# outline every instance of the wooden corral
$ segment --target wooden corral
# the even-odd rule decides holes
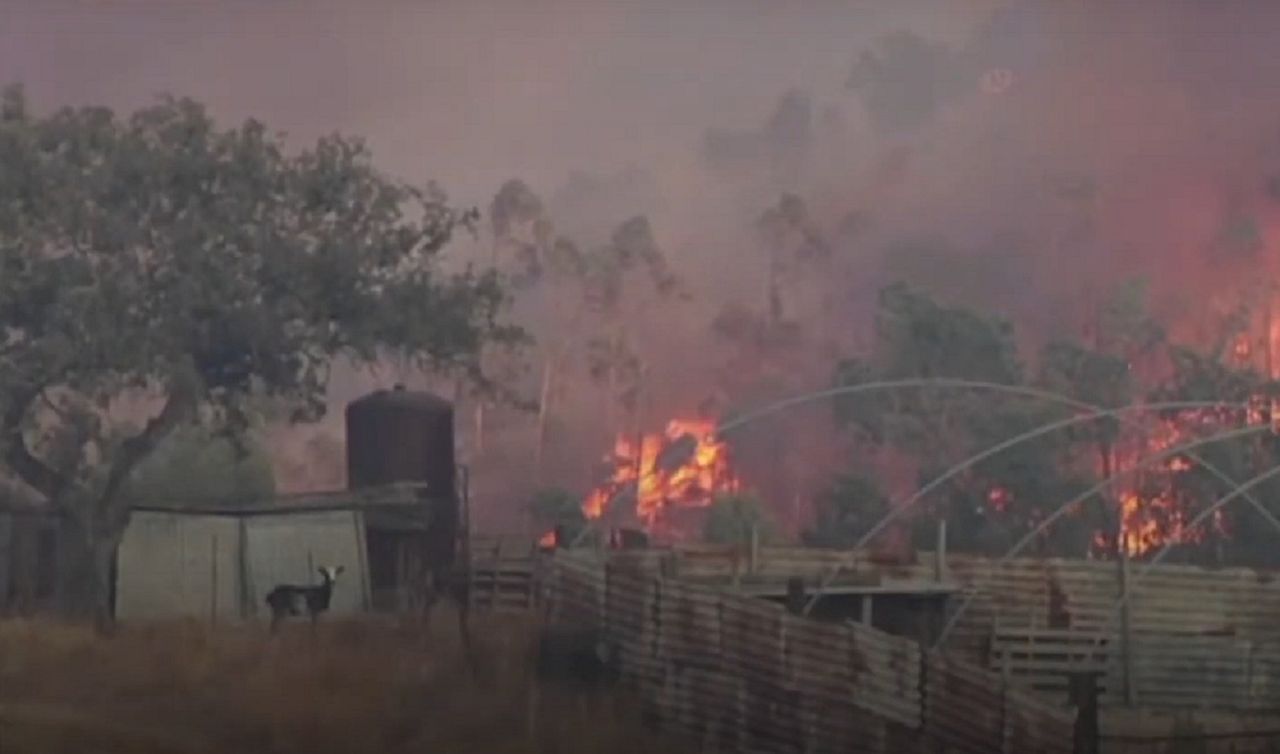
[[[616,556],[607,564],[588,553],[559,552],[550,563],[543,586],[551,624],[600,630],[620,647],[622,677],[639,689],[653,721],[700,741],[707,750],[754,752],[1072,752],[1074,708],[1038,698],[1009,680],[957,659],[922,652],[919,643],[859,624],[826,623],[790,614],[780,605],[710,584],[693,584]]]
[[[809,586],[822,582],[838,563],[845,570],[832,584],[896,584],[934,580],[956,586],[949,610],[970,602],[944,646],[951,654],[1025,682],[1060,699],[1065,698],[1066,672],[1101,671],[1103,708],[1260,712],[1280,710],[1280,574],[1246,569],[1206,569],[1193,566],[1131,563],[1123,574],[1115,561],[1016,558],[1004,563],[974,556],[951,555],[941,564],[932,553],[920,552],[911,563],[886,565],[852,553],[798,548],[761,548],[753,557],[724,547],[698,546],[630,555],[655,571],[678,575],[687,582],[750,590],[753,584],[783,585],[789,578],[802,577]],[[1122,581],[1128,582],[1133,596],[1127,612],[1117,608]]]
[[[532,539],[524,536],[472,535],[468,543],[469,557],[469,584],[468,595],[471,607],[499,612],[528,610],[533,607],[535,591],[534,583],[539,554]]]

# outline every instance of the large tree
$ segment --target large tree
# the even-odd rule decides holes
[[[909,459],[917,471],[917,484],[924,485],[962,459],[1063,416],[1062,409],[1044,403],[997,393],[915,387],[845,396],[836,402],[837,420],[855,435],[864,474],[878,471],[868,458]],[[881,292],[874,348],[861,358],[843,361],[836,374],[838,385],[918,378],[953,378],[1009,385],[1024,384],[1012,326],[1004,320],[940,302],[903,284],[892,284]],[[964,470],[922,504],[915,516],[917,540],[932,541],[934,517],[950,521],[949,535],[957,548],[998,554],[1042,520],[1048,507],[1081,489],[1082,480],[1064,472],[1059,462],[1069,439],[1058,432],[1008,449]],[[887,509],[877,491],[854,476],[841,480],[819,502],[819,519],[846,530],[836,539],[842,544],[866,531]],[[1088,537],[1075,535],[1055,537],[1053,543],[1059,552],[1083,549]]]
[[[1082,339],[1059,338],[1049,342],[1041,349],[1038,381],[1042,387],[1085,403],[1115,409],[1137,402],[1143,376],[1152,374],[1151,361],[1164,358],[1167,350],[1163,328],[1147,312],[1145,283],[1140,280],[1128,280],[1112,288],[1096,307]],[[1126,433],[1120,419],[1108,418],[1072,427],[1067,436],[1092,449],[1092,459],[1083,454],[1077,459],[1079,465],[1103,478],[1110,477],[1138,459],[1143,453],[1133,449],[1146,447],[1150,427],[1136,422],[1136,415],[1129,414]],[[1096,530],[1106,532],[1107,546],[1114,549],[1123,533],[1123,524],[1114,495],[1100,495],[1084,516]],[[1121,455],[1117,452],[1122,448],[1129,451]]]
[[[1213,565],[1232,564],[1273,567],[1280,561],[1275,548],[1276,529],[1255,506],[1238,500],[1190,531],[1183,526],[1216,500],[1236,489],[1224,479],[1185,459],[1173,459],[1147,475],[1149,483],[1166,494],[1171,505],[1145,507],[1140,520],[1166,533],[1183,535],[1174,557]],[[1238,408],[1165,412],[1164,419],[1184,427],[1187,433],[1202,437],[1266,421],[1272,404],[1266,398],[1277,394],[1277,385],[1256,371],[1231,365],[1222,347],[1201,351],[1184,346],[1170,348],[1171,376],[1151,394],[1154,400],[1225,401],[1254,404],[1254,410]],[[1211,443],[1197,449],[1197,455],[1238,484],[1270,470],[1280,461],[1280,440],[1274,432],[1270,432]],[[1273,502],[1280,493],[1280,482],[1270,478],[1251,490],[1253,498],[1277,515]]]
[[[102,107],[66,108],[44,116],[31,111],[20,89],[9,88],[0,104],[0,430],[6,469],[42,495],[68,523],[61,601],[72,616],[107,618],[110,561],[130,516],[126,482],[167,436],[185,425],[199,423],[233,435],[247,430],[250,406],[262,400],[287,402],[301,419],[323,412],[328,371],[337,358],[365,365],[393,352],[425,368],[463,371],[481,380],[475,356],[484,342],[518,335],[498,322],[504,295],[493,275],[442,271],[438,257],[453,234],[475,216],[449,208],[438,189],[414,187],[379,172],[362,142],[334,135],[297,152],[256,120],[228,130],[217,126],[201,105],[171,97],[124,117]]]

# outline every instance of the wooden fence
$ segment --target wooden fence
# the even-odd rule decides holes
[[[1159,565],[1150,569],[1136,561],[1123,574],[1115,561],[1018,558],[1005,563],[974,556],[952,555],[940,564],[932,553],[919,553],[914,563],[895,565],[873,563],[864,554],[796,548],[760,548],[757,552],[702,546],[632,556],[648,566],[696,583],[745,586],[755,582],[778,583],[799,575],[812,587],[838,563],[846,569],[841,581],[876,582],[945,580],[962,590],[954,602],[971,601],[945,646],[949,652],[996,671],[1007,671],[1038,689],[1059,694],[1064,691],[1064,671],[1094,670],[1102,673],[1103,704],[1176,709],[1266,710],[1280,708],[1280,583],[1280,574],[1241,568],[1211,569],[1180,565]],[[1132,596],[1127,616],[1116,610],[1122,582],[1129,583]]]
[[[828,625],[789,614],[781,606],[706,585],[695,585],[622,562],[604,563],[561,552],[550,564],[544,583],[546,604],[552,621],[603,630],[619,646],[624,677],[639,689],[651,715],[663,725],[699,740],[706,750],[753,752],[1063,752],[1072,751],[1074,709],[1048,703],[1009,683],[1008,679],[952,658],[924,655],[915,643],[860,625]]]

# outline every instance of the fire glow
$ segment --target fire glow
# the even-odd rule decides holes
[[[1158,467],[1138,475],[1139,479],[1157,483],[1157,489],[1140,481],[1120,491],[1118,497],[1120,548],[1108,543],[1115,539],[1100,532],[1095,535],[1095,545],[1101,549],[1122,549],[1127,557],[1139,557],[1173,543],[1194,544],[1203,542],[1210,528],[1215,528],[1222,534],[1224,522],[1219,512],[1212,517],[1212,522],[1191,526],[1193,515],[1175,493],[1170,483],[1172,476],[1189,472],[1194,468],[1192,462],[1184,456],[1174,456]],[[1161,421],[1140,452],[1116,453],[1117,471],[1131,469],[1138,464],[1140,455],[1158,453],[1191,440],[1196,435],[1195,428],[1207,429],[1244,420],[1248,426],[1267,421],[1267,415],[1261,406],[1252,406],[1240,416],[1238,409],[1207,409],[1183,412],[1178,418]]]
[[[614,467],[610,479],[591,492],[583,502],[582,509],[587,519],[598,519],[616,506],[633,505],[636,519],[650,532],[662,528],[664,514],[675,508],[700,508],[709,506],[717,495],[739,490],[740,482],[731,467],[728,447],[714,436],[715,422],[703,419],[675,419],[668,422],[664,432],[645,434],[635,437],[619,436],[608,462]]]

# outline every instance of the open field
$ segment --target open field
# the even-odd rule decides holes
[[[474,664],[468,663],[453,621],[440,614],[429,632],[389,622],[357,621],[322,623],[314,637],[304,624],[291,625],[273,640],[261,626],[217,627],[185,622],[121,627],[115,637],[101,638],[82,628],[37,621],[0,621],[0,739],[5,754],[164,752],[577,752],[645,752],[676,749],[642,727],[637,703],[620,692],[594,694],[536,686],[532,675],[536,626],[519,618],[479,616],[473,623]]]

